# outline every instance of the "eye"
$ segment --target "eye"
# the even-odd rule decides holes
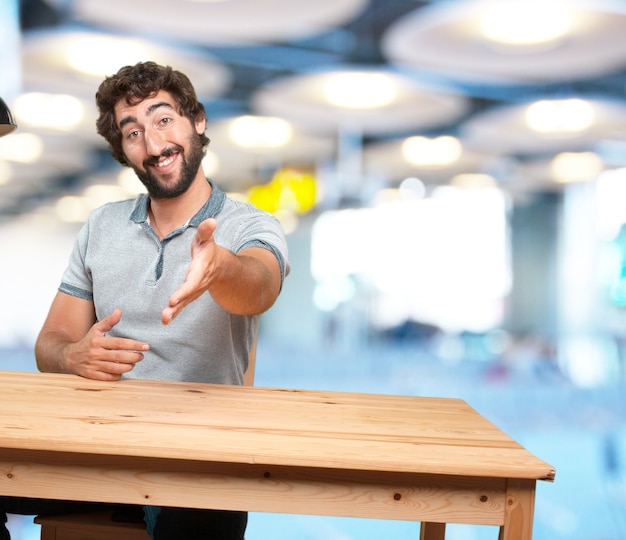
[[[129,139],[133,139],[139,136],[140,135],[140,131],[138,130],[133,130],[129,132],[128,131],[127,138]]]
[[[164,117],[160,120],[160,124],[162,125],[166,125],[172,122],[172,118],[170,117]]]

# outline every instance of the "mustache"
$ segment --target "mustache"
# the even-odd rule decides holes
[[[182,147],[176,145],[166,149],[157,156],[151,156],[146,159],[143,163],[144,167],[157,164],[161,159],[169,157],[174,154],[182,151]]]

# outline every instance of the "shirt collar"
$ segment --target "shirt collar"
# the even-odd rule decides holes
[[[209,198],[203,206],[189,221],[189,225],[196,227],[203,221],[209,218],[215,217],[223,207],[226,197],[225,193],[211,180],[207,179],[212,188],[211,193]],[[148,221],[148,213],[149,195],[144,193],[137,197],[133,210],[130,216],[130,220],[136,223],[143,223]]]

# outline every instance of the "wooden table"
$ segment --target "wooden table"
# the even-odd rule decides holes
[[[422,521],[421,539],[444,539],[446,522],[500,526],[500,540],[531,540],[536,480],[554,480],[555,471],[491,424],[460,399],[451,399],[144,381],[98,382],[67,375],[0,371],[0,495],[174,506]]]

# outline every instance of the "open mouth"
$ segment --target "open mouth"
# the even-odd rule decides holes
[[[179,148],[170,148],[162,152],[160,156],[155,156],[151,157],[144,162],[144,166],[147,170],[148,167],[152,167],[158,170],[162,171],[174,163],[182,150]]]
[[[164,168],[173,163],[177,154],[174,153],[168,156],[164,157],[163,157],[157,162],[153,164],[154,167],[158,169]]]

